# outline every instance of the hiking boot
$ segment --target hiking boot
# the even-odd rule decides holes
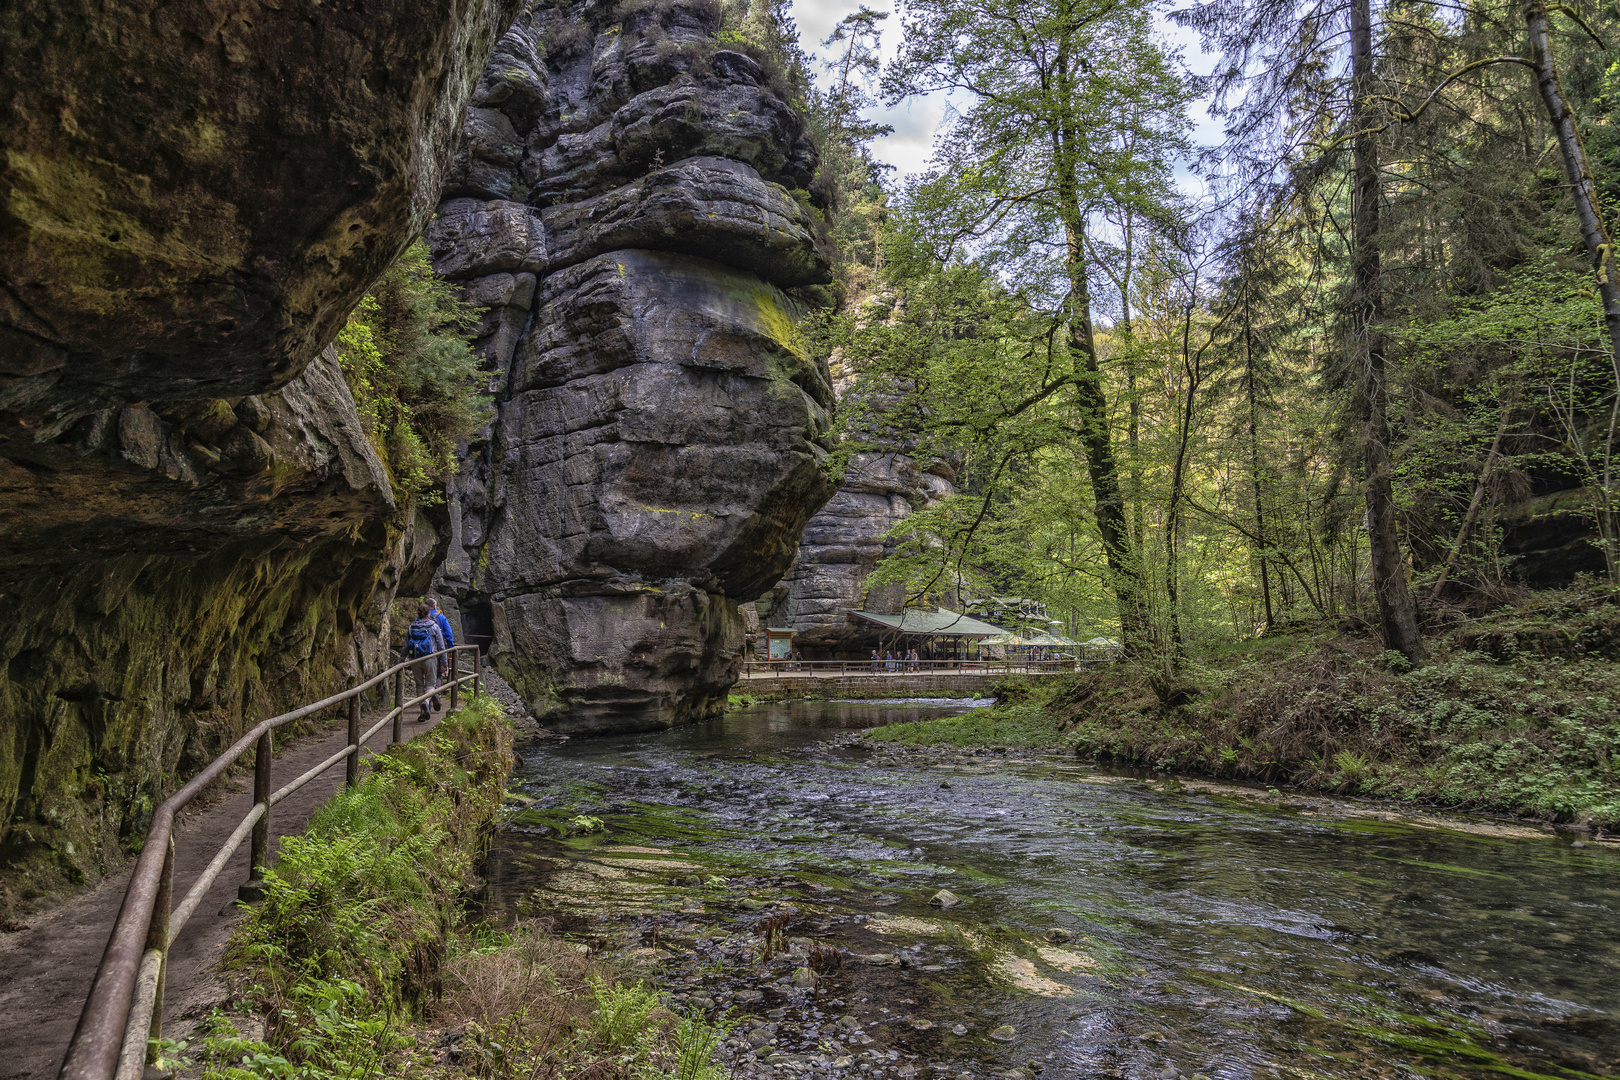
[[[417,722],[422,723],[431,721],[431,711],[426,703],[423,703],[421,711]]]
[[[432,706],[435,711],[443,711],[443,704],[441,699],[437,696],[432,699]]]

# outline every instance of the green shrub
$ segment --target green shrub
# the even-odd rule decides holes
[[[205,1077],[375,1076],[377,1062],[407,1046],[400,1027],[439,993],[441,968],[456,924],[459,891],[470,882],[511,769],[510,728],[496,701],[486,694],[450,717],[433,731],[371,759],[369,774],[352,789],[337,794],[313,816],[305,834],[283,838],[280,860],[265,872],[266,896],[233,935],[226,960],[250,986],[245,997],[268,1021],[263,1043],[244,1043],[224,1021],[203,1044]]]
[[[335,341],[338,357],[367,432],[388,465],[398,497],[435,502],[434,487],[453,471],[455,446],[489,419],[489,399],[478,360],[467,342],[467,332],[477,320],[477,312],[460,300],[455,287],[434,274],[427,245],[418,239],[359,302]]]

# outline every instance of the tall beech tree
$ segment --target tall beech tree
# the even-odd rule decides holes
[[[1414,664],[1427,659],[1401,551],[1393,489],[1388,416],[1389,400],[1384,338],[1379,213],[1381,193],[1377,135],[1372,114],[1378,92],[1373,52],[1370,0],[1350,0],[1352,99],[1349,121],[1354,133],[1351,287],[1349,299],[1349,342],[1365,415],[1363,446],[1365,468],[1364,487],[1371,573],[1384,645]]]
[[[1001,275],[1047,294],[1065,310],[1064,342],[1067,368],[1048,391],[1067,393],[1094,498],[1096,524],[1127,648],[1139,652],[1146,644],[1141,561],[1133,547],[1092,318],[1087,233],[1093,214],[1105,204],[1163,217],[1171,200],[1171,162],[1183,151],[1189,91],[1166,51],[1153,38],[1149,4],[1136,0],[914,0],[906,5],[901,53],[885,73],[883,87],[890,100],[944,90],[957,93],[964,106],[936,143],[934,169],[906,193],[913,220],[930,230],[942,260],[966,249]]]

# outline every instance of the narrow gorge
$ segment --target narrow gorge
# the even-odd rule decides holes
[[[722,706],[744,654],[740,604],[769,591],[793,559],[804,524],[829,497],[830,375],[800,333],[804,317],[833,303],[826,219],[814,145],[769,55],[714,40],[722,15],[711,3],[518,5],[517,0],[370,6],[362,14],[303,4],[250,16],[201,0],[148,13],[26,3],[0,16],[9,59],[0,249],[0,591],[9,615],[0,629],[0,915],[66,883],[95,880],[143,830],[156,802],[256,721],[386,667],[398,642],[394,598],[438,592],[540,716],[563,730],[649,729],[699,719]],[[494,417],[465,447],[444,501],[405,494],[330,345],[365,290],[424,230],[437,268],[480,313],[475,343],[488,377]]]

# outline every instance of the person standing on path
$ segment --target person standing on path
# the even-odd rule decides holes
[[[411,623],[402,647],[403,659],[407,661],[420,658],[420,662],[412,665],[416,683],[416,694],[420,695],[439,688],[439,658],[435,655],[445,648],[444,637],[437,622],[430,616],[431,609],[425,604],[418,604],[416,620]],[[433,709],[442,709],[442,703],[436,695],[430,700],[422,700],[420,722],[430,721]]]
[[[427,597],[425,601],[430,610],[431,616],[435,621],[440,629],[443,638],[444,648],[449,649],[455,647],[455,638],[448,619],[439,609],[435,598]],[[451,678],[451,669],[454,662],[454,655],[448,655],[441,658],[440,667],[440,680]]]

